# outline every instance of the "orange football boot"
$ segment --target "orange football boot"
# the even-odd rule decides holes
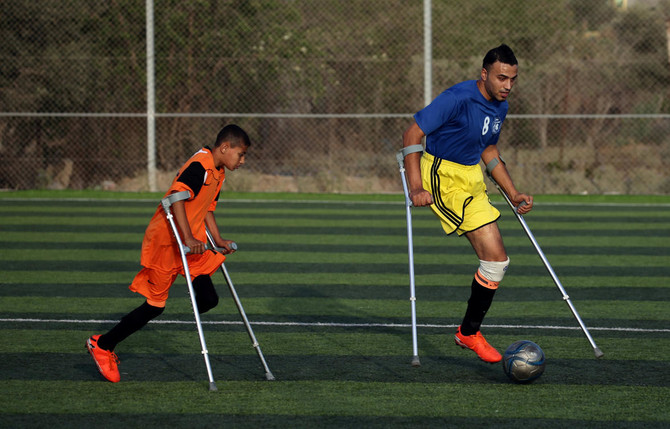
[[[120,374],[118,369],[118,365],[120,362],[116,354],[112,351],[105,350],[99,347],[97,343],[100,335],[93,335],[86,342],[86,348],[92,356],[99,371],[109,382],[120,382]]]
[[[473,335],[468,336],[461,334],[460,325],[454,337],[455,343],[463,348],[466,348],[474,351],[482,361],[490,363],[496,363],[501,361],[502,357],[498,351],[486,341],[480,331]]]

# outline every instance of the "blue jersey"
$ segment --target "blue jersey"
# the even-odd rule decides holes
[[[465,165],[475,165],[479,163],[482,153],[486,147],[497,143],[502,124],[506,116],[508,109],[507,101],[500,102],[496,100],[489,101],[481,94],[474,79],[454,85],[443,92],[438,96],[426,107],[414,115],[417,124],[426,136],[426,151],[432,155],[439,158]]]

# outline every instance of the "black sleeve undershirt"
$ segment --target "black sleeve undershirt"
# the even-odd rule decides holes
[[[200,162],[193,162],[184,170],[177,180],[179,182],[183,183],[189,187],[194,193],[193,197],[197,196],[204,182],[206,171]]]

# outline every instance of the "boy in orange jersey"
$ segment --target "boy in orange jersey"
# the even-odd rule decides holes
[[[218,305],[218,296],[210,277],[221,265],[225,258],[224,254],[206,249],[206,227],[210,231],[217,246],[226,254],[234,252],[231,247],[232,241],[222,239],[215,219],[214,212],[225,176],[225,169],[234,170],[244,164],[250,140],[246,132],[236,125],[227,125],[219,132],[213,148],[205,147],[199,150],[182,167],[164,196],[187,190],[191,194],[189,199],[175,202],[171,207],[183,244],[191,249],[187,259],[198,309],[201,314]],[[163,208],[159,205],[146,230],[142,246],[141,261],[143,268],[136,276],[129,288],[145,297],[146,301],[121,319],[110,331],[102,335],[93,335],[85,343],[101,374],[112,383],[120,381],[118,366],[119,360],[114,351],[117,344],[144,326],[163,312],[170,288],[179,274],[185,275],[179,249]]]

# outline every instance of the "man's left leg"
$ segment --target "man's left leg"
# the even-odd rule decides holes
[[[490,307],[499,284],[502,279],[509,264],[509,259],[506,254],[500,233],[495,222],[465,234],[480,260],[480,265],[471,284],[471,294],[465,316],[455,335],[455,342],[459,346],[473,350],[483,361],[492,363],[499,362],[502,358],[498,351],[485,340],[480,331],[480,327],[487,312]]]

